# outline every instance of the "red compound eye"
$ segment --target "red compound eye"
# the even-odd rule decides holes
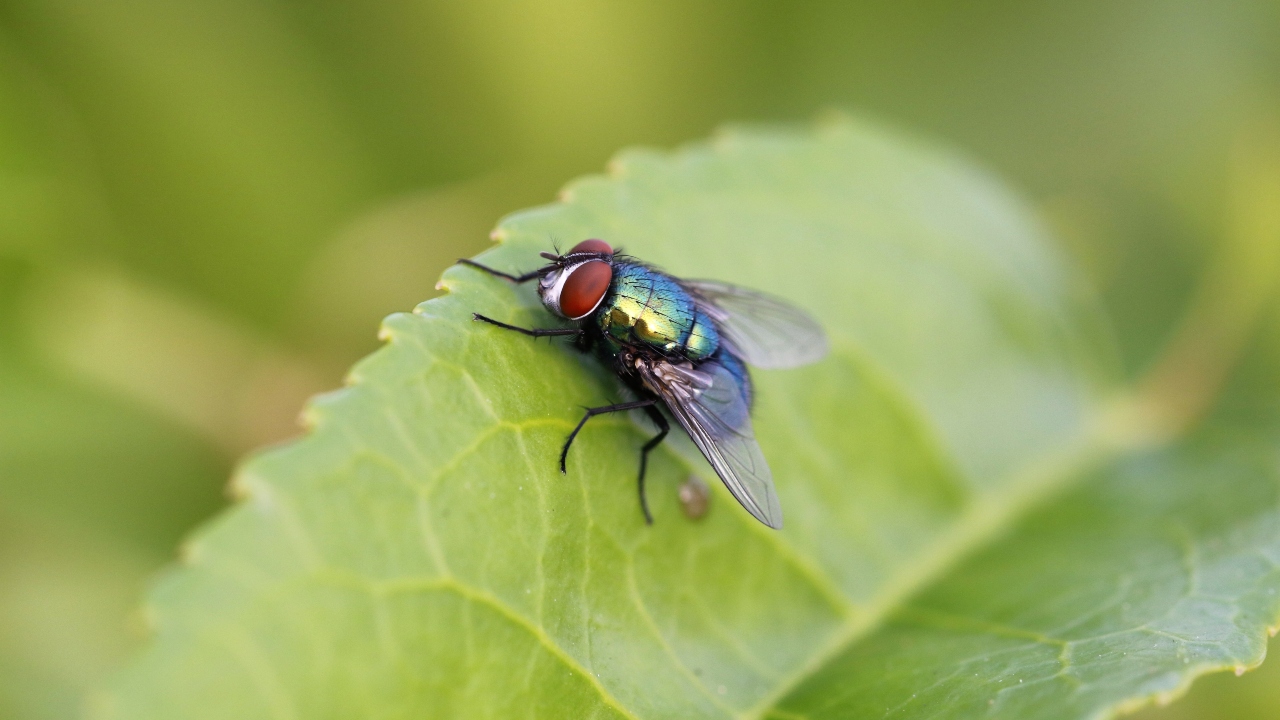
[[[592,260],[577,266],[572,269],[561,290],[559,301],[561,312],[568,319],[579,319],[591,313],[600,302],[608,288],[612,277],[612,268],[609,263],[598,260]],[[591,242],[604,243],[590,240],[574,248],[575,253],[581,245]]]
[[[602,240],[596,239],[587,239],[574,246],[569,252],[570,255],[577,253],[603,253],[613,255],[613,250],[610,245]]]

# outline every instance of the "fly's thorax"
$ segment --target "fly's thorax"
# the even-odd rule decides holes
[[[641,344],[669,356],[680,356],[695,360],[710,356],[718,348],[719,339],[713,323],[698,307],[691,296],[672,278],[645,266],[632,263],[615,263],[612,283],[597,315],[600,329],[607,338],[618,344]]]

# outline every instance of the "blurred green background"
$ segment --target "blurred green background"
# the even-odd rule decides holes
[[[870,115],[959,145],[1029,196],[1105,299],[1130,377],[1137,377],[1161,349],[1230,228],[1233,158],[1250,155],[1253,139],[1280,134],[1280,4],[1269,1],[897,2],[809,3],[544,0],[459,2],[331,0],[0,0],[0,718],[74,718],[83,692],[120,663],[143,638],[140,596],[150,576],[171,559],[185,531],[223,506],[225,478],[242,452],[296,434],[295,416],[307,395],[338,385],[349,363],[375,348],[378,320],[431,296],[438,273],[456,257],[482,251],[500,214],[550,200],[563,181],[601,168],[615,149],[634,144],[669,146],[704,136],[725,121],[805,121],[832,107]],[[1269,306],[1216,412],[1219,421],[1280,428],[1280,323]],[[1148,717],[1263,718],[1280,714],[1280,666],[1272,664],[1241,679],[1226,675],[1200,682],[1189,699]]]

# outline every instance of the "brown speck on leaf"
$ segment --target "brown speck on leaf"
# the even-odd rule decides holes
[[[702,479],[695,475],[690,475],[679,488],[678,493],[683,512],[689,518],[695,520],[702,518],[708,511],[710,499],[710,489]]]

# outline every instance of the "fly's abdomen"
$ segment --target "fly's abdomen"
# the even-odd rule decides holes
[[[645,345],[667,356],[681,356],[694,360],[704,359],[714,353],[719,344],[718,334],[710,319],[700,311],[688,293],[672,278],[641,265],[615,262],[612,284],[596,316],[605,337],[618,344]]]

